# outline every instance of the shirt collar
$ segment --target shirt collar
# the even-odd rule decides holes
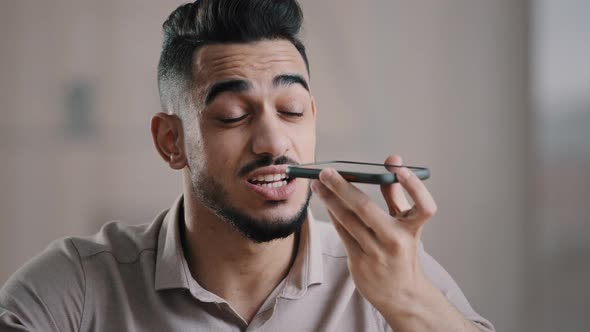
[[[178,288],[190,289],[196,295],[206,301],[216,301],[220,299],[199,286],[197,282],[193,280],[184,255],[180,238],[179,225],[183,211],[183,196],[181,195],[166,213],[162,214],[159,218],[163,218],[158,239],[155,278],[155,291]],[[287,298],[294,299],[302,297],[310,285],[322,283],[323,278],[322,248],[319,230],[309,209],[308,216],[301,229],[297,256],[286,278],[281,296]]]
[[[181,195],[176,200],[171,207],[163,216],[164,219],[159,232],[157,250],[155,278],[155,290],[160,290],[176,288],[188,288],[188,282],[190,275],[187,275],[184,267],[186,263],[182,248],[179,229],[180,213],[183,208],[183,196]]]

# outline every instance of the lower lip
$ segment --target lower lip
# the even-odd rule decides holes
[[[291,179],[287,184],[280,187],[271,188],[263,187],[262,186],[253,184],[245,180],[247,186],[265,199],[268,200],[279,201],[288,199],[294,192],[296,188],[296,184],[295,183],[297,179]]]

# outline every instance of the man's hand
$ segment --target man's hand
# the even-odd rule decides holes
[[[384,211],[364,193],[347,181],[333,169],[325,169],[320,174],[320,180],[312,181],[312,189],[326,205],[335,227],[345,246],[348,254],[348,265],[353,279],[358,290],[384,317],[395,331],[412,330],[446,326],[444,316],[459,325],[449,324],[449,330],[460,331],[459,327],[474,329],[446,300],[424,275],[418,261],[418,251],[421,233],[424,225],[436,212],[437,208],[433,198],[421,180],[405,167],[396,167],[394,170],[400,182],[380,187],[390,213]],[[385,164],[402,165],[401,157],[393,155],[386,159]],[[404,193],[404,188],[416,205],[411,206]]]

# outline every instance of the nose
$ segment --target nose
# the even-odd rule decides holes
[[[271,114],[277,112],[263,112],[267,114],[262,115],[257,119],[256,124],[253,128],[252,139],[252,150],[255,155],[269,155],[274,158],[282,156],[291,148],[291,142],[286,129],[276,114]]]

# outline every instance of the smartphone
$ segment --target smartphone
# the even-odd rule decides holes
[[[350,182],[354,182],[372,184],[389,184],[398,182],[396,174],[392,173],[394,169],[403,166],[362,162],[346,161],[325,161],[312,163],[288,166],[286,174],[290,177],[294,177],[314,179],[318,179],[322,169],[327,168],[333,168],[347,180]],[[413,172],[422,180],[427,180],[430,176],[430,172],[429,168],[402,165]]]

